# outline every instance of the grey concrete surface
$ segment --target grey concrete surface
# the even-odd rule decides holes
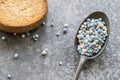
[[[31,36],[28,36],[24,39],[21,38],[21,36],[14,36],[11,34],[5,33],[1,31],[0,33],[0,37],[5,36],[7,37],[7,41],[4,41],[0,40],[0,80],[7,80],[7,75],[9,74],[13,75],[11,80],[72,80],[74,74],[76,69],[79,57],[74,47],[74,40],[76,32],[79,27],[80,23],[91,13],[95,11],[102,11],[106,13],[109,18],[110,22],[111,30],[110,35],[110,39],[107,47],[103,54],[99,57],[93,60],[86,63],[84,68],[80,75],[79,80],[120,80],[120,13],[119,15],[120,9],[120,0],[48,0],[49,8],[48,16],[47,17],[45,21],[46,25],[35,30],[31,32]],[[65,36],[62,32],[63,26],[66,23],[69,23],[68,32]],[[40,36],[37,42],[32,42],[31,39],[32,35],[36,34],[36,33],[40,35]],[[47,48],[48,50],[48,55],[44,57],[42,56],[41,55],[41,51]],[[13,56],[16,51],[19,55],[19,59],[15,60]],[[60,36],[56,38],[56,32],[60,32]],[[55,24],[54,27],[49,27],[52,22]],[[59,66],[59,61],[63,62],[63,66]]]

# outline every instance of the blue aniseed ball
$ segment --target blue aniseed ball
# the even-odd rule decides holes
[[[97,22],[94,22],[94,26],[98,25],[97,24]]]
[[[90,23],[86,25],[88,26],[86,27],[90,28],[91,27]]]
[[[80,39],[84,39],[85,38],[83,34],[81,34],[80,37]]]
[[[96,30],[99,32],[97,33],[101,33],[101,29]]]
[[[90,19],[90,18],[88,18],[87,20],[89,23]]]
[[[86,52],[93,53],[93,49],[90,49]]]
[[[84,28],[80,27],[80,31],[81,30]]]
[[[101,40],[101,43],[105,43],[104,40]]]
[[[101,39],[97,36],[94,38],[97,40]]]
[[[82,51],[82,49],[80,45],[78,45],[77,50]]]
[[[83,52],[81,51],[77,51],[81,54]]]
[[[84,37],[86,37],[87,33],[83,33]]]
[[[94,54],[92,53],[85,53],[85,56],[88,56],[90,57]]]
[[[89,43],[89,47],[93,47],[94,44],[93,43]]]
[[[103,43],[99,43],[99,45],[103,46],[105,44]]]
[[[88,38],[88,42],[92,42],[94,40],[92,38]]]
[[[95,52],[98,53],[99,51],[98,47],[97,49],[96,47]]]

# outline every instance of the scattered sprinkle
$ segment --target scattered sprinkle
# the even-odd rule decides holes
[[[14,54],[14,59],[18,59],[19,58],[19,54],[17,53]]]
[[[4,41],[6,40],[6,37],[4,36],[3,35],[1,39]]]
[[[36,38],[34,38],[33,41],[35,42],[39,39]]]
[[[9,73],[7,76],[8,79],[11,79],[12,77]]]
[[[37,35],[36,33],[35,35],[33,35],[32,39],[33,41],[37,41],[39,37],[38,33]]]
[[[54,23],[51,23],[51,27],[55,26],[54,25]]]
[[[18,33],[13,33],[14,36],[18,35],[16,34]]]
[[[45,50],[43,50],[41,54],[42,56],[46,56],[47,55],[47,51]]]
[[[24,38],[27,36],[24,34],[22,34],[21,37]]]
[[[58,33],[56,33],[57,38],[60,34],[59,31]]]
[[[66,23],[65,22],[64,27],[68,27],[68,24]]]
[[[38,38],[39,36],[40,35],[36,34],[35,37]]]
[[[46,24],[45,22],[42,22],[41,26],[42,24],[42,26]]]
[[[64,27],[63,29],[63,33],[66,34],[67,32],[67,27]]]
[[[33,38],[38,38],[39,36],[40,35],[37,34],[33,35]]]
[[[60,60],[59,65],[60,66],[64,65],[63,64]]]

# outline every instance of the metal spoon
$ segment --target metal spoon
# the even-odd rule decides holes
[[[84,64],[87,60],[93,59],[97,57],[102,53],[106,46],[108,42],[110,31],[109,21],[108,18],[105,13],[98,11],[96,12],[94,12],[88,16],[82,23],[81,26],[87,19],[87,18],[94,19],[102,18],[103,22],[104,20],[106,24],[104,25],[107,27],[108,31],[108,35],[105,41],[105,43],[102,48],[99,52],[99,53],[96,54],[91,57],[83,56],[85,55],[80,55],[80,59],[79,62],[78,67],[74,76],[74,79],[72,80],[78,80],[79,75]],[[77,35],[76,34],[75,42],[75,46],[77,47],[78,43]],[[79,31],[78,29],[77,33],[78,35],[78,31]],[[77,49],[78,48],[76,48],[76,49]]]

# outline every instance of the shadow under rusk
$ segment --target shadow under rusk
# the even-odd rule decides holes
[[[95,19],[102,18],[103,22],[104,20],[106,24],[105,25],[107,28],[108,32],[108,36],[106,38],[104,45],[103,45],[101,50],[99,51],[100,52],[90,57],[84,56],[85,55],[80,55],[78,66],[75,74],[74,73],[74,77],[73,80],[78,80],[79,76],[80,73],[85,62],[89,60],[93,59],[97,57],[101,54],[102,54],[107,45],[109,37],[110,31],[109,21],[108,18],[105,13],[99,11],[95,11],[97,12],[94,12],[87,17],[81,24],[80,27],[88,18],[93,19]],[[78,42],[77,35],[79,30],[79,28],[75,37],[75,46],[77,50],[77,46],[79,43]]]
[[[1,40],[0,43],[1,47],[0,45],[0,52],[3,51],[4,53],[4,51],[8,52],[12,50],[13,51],[19,51],[26,52],[26,50],[29,50],[28,47],[29,46],[33,47],[32,46],[34,47],[36,44],[37,43],[38,44],[39,43],[41,46],[38,47],[42,47],[42,46],[45,42],[45,40],[41,40],[41,37],[46,36],[45,32],[46,34],[46,27],[48,26],[44,25],[41,26],[40,24],[39,27],[29,32],[30,34],[31,35],[26,35],[26,33],[19,34],[15,35],[12,34],[14,33],[7,33],[3,31],[0,31],[0,37],[1,37],[5,36],[6,38],[6,40],[4,41]],[[39,35],[38,41],[37,40],[34,44],[34,41],[32,39],[33,35],[34,35],[37,34]],[[27,36],[24,38],[22,38],[21,35],[24,34]]]

